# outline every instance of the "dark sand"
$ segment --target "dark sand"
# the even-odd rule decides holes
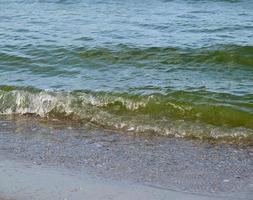
[[[65,195],[67,199],[79,199],[84,194],[80,191],[75,189],[75,195],[68,189],[81,187],[82,183],[90,188],[86,193],[85,199],[149,199],[183,199],[252,199],[253,191],[253,148],[249,146],[239,146],[228,144],[212,144],[205,141],[191,140],[145,135],[140,136],[127,133],[118,133],[95,129],[89,129],[79,124],[68,124],[64,122],[41,122],[30,117],[25,117],[16,119],[0,118],[0,155],[1,159],[0,186],[0,196],[19,199],[31,197],[30,199],[49,199],[40,192],[44,191],[45,195],[55,195],[53,199],[61,199]],[[14,187],[10,184],[6,184],[5,180],[17,180]],[[21,174],[27,174],[27,180]],[[109,188],[100,190],[109,184]],[[62,185],[64,179],[67,184]],[[10,173],[7,177],[5,172]]]

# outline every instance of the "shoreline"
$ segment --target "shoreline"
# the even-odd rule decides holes
[[[48,173],[53,175],[56,173],[60,180],[66,178],[57,172],[63,170],[68,178],[71,174],[76,178],[86,175],[92,179],[96,176],[99,180],[95,179],[91,181],[91,185],[107,181],[117,186],[126,183],[126,186],[119,186],[119,191],[124,191],[129,189],[129,185],[133,184],[143,188],[139,191],[147,190],[150,192],[157,189],[164,194],[187,195],[199,197],[203,197],[215,199],[240,199],[249,200],[253,193],[253,170],[252,166],[253,160],[253,151],[252,147],[241,147],[229,144],[211,144],[204,141],[162,137],[158,136],[145,136],[117,133],[100,129],[88,130],[82,126],[75,124],[66,124],[59,122],[51,122],[45,123],[33,118],[25,117],[17,119],[8,119],[1,118],[0,141],[0,164],[2,168],[1,175],[5,175],[2,170],[7,171],[16,179],[23,172],[29,174],[35,173],[37,168],[39,175],[36,177],[43,177],[43,173]],[[35,174],[27,183],[35,183],[27,187],[35,188],[39,186],[39,182],[34,181]],[[8,188],[3,189],[5,184],[0,182],[1,196]],[[114,194],[115,190],[110,190],[110,194]],[[11,169],[15,169],[12,175]],[[0,181],[5,179],[0,177]],[[15,195],[15,190],[11,192]],[[23,177],[19,180],[25,180]],[[127,191],[125,195],[129,195]]]

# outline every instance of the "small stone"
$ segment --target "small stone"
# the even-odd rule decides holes
[[[224,179],[223,182],[226,183],[230,182],[230,180],[228,179]]]
[[[94,145],[98,148],[101,148],[103,146],[101,144],[97,143]]]

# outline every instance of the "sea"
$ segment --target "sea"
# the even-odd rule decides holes
[[[142,134],[161,135],[170,137],[193,138],[200,140],[218,140],[231,142],[253,144],[253,1],[249,0],[0,0],[0,117],[21,116],[33,116],[41,120],[52,121],[56,120],[89,124],[102,129]]]

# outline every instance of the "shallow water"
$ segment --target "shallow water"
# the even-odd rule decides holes
[[[210,138],[252,142],[253,130],[253,2],[249,0],[200,0],[178,0],[170,1],[160,0],[138,1],[126,0],[91,1],[51,0],[46,1],[14,0],[0,0],[0,112],[4,114],[23,114],[30,113],[51,118],[66,118],[95,124],[106,128],[140,132],[150,132],[185,137]]]

